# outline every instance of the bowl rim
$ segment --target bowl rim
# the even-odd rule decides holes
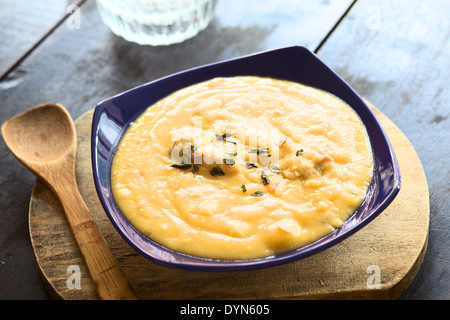
[[[164,266],[196,271],[235,271],[256,269],[275,266],[302,259],[322,251],[342,241],[361,229],[383,212],[399,193],[401,186],[400,168],[393,148],[383,128],[374,114],[367,104],[349,84],[308,49],[301,46],[292,46],[258,52],[181,71],[138,86],[104,100],[97,104],[93,114],[91,134],[91,155],[94,183],[101,204],[106,214],[117,231],[132,248],[151,261]],[[180,89],[189,85],[220,76],[230,76],[237,75],[235,71],[228,73],[224,68],[254,61],[256,65],[262,61],[274,59],[278,61],[289,56],[291,58],[299,56],[308,60],[298,62],[307,67],[311,64],[327,73],[329,86],[338,85],[337,91],[344,90],[347,96],[345,98],[333,91],[326,90],[342,99],[354,109],[358,108],[357,112],[367,129],[374,154],[374,176],[365,199],[361,205],[344,223],[342,227],[338,228],[329,234],[309,244],[290,251],[262,258],[243,260],[223,260],[198,257],[175,251],[165,247],[141,234],[134,226],[129,223],[117,207],[110,191],[109,179],[110,171],[105,176],[106,181],[100,180],[101,174],[105,175],[105,168],[99,165],[99,159],[105,156],[108,170],[117,144],[130,123],[134,121],[146,108],[141,108],[140,112],[132,112],[133,116],[127,116],[118,127],[118,138],[114,141],[108,141],[106,148],[99,138],[99,131],[105,123],[115,117],[117,122],[120,117],[113,112],[126,112],[119,107],[130,98],[149,99],[145,95],[146,91],[155,86],[161,91],[147,107],[174,91],[171,84],[179,83],[173,87]],[[390,180],[386,190],[379,196],[381,179],[378,170],[385,170]],[[374,143],[387,152],[381,155],[375,153]],[[321,82],[323,75],[311,74],[317,79],[313,81]],[[387,163],[391,165],[386,168],[377,167]],[[264,76],[265,71],[258,71],[259,75]],[[288,77],[278,76],[283,79],[292,80]],[[370,132],[377,132],[376,136],[370,134]],[[281,69],[281,73],[290,71]],[[252,75],[247,72],[241,75]],[[113,124],[110,129],[115,130]],[[384,159],[377,159],[380,155]],[[370,212],[363,211],[370,209]]]

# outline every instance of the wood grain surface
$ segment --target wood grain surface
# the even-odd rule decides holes
[[[76,121],[78,134],[77,177],[80,190],[95,220],[120,264],[134,291],[139,299],[395,299],[404,291],[414,278],[423,260],[427,245],[429,222],[429,197],[427,183],[420,160],[408,140],[396,126],[378,110],[374,109],[393,145],[399,161],[403,182],[401,191],[392,204],[376,219],[357,233],[333,247],[305,259],[280,266],[253,271],[233,272],[193,272],[159,266],[149,261],[130,248],[113,227],[105,214],[97,197],[93,183],[90,156],[90,134],[92,111],[86,113]],[[62,299],[98,299],[85,265],[74,241],[57,198],[38,179],[34,186],[29,209],[29,225],[32,244],[43,281],[52,297]],[[74,271],[79,269],[81,277],[80,288],[74,288],[70,281]],[[371,278],[379,270],[380,288],[374,287]]]
[[[450,299],[450,207],[450,111],[450,67],[450,21],[448,13],[450,9],[450,1],[444,0],[416,1],[404,0],[393,1],[385,0],[358,0],[346,18],[333,33],[319,52],[319,57],[342,76],[358,93],[368,99],[400,129],[413,146],[422,163],[427,179],[430,192],[430,234],[427,253],[421,269],[416,279],[402,299]]]
[[[13,1],[1,1],[0,6],[0,79],[8,73],[17,64],[24,58],[57,26],[65,20],[70,13],[73,6],[79,6],[84,0],[55,1],[51,0],[30,1],[26,0],[15,0]]]

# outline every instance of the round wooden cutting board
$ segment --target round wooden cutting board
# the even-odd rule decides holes
[[[115,255],[138,299],[395,299],[405,290],[415,277],[422,263],[427,244],[429,223],[429,198],[427,182],[421,163],[414,149],[400,130],[386,117],[375,108],[373,109],[386,131],[395,150],[401,168],[402,188],[395,200],[382,214],[360,231],[333,247],[302,260],[275,267],[253,271],[229,272],[197,272],[174,269],[157,265],[138,254],[122,239],[108,219],[99,201],[93,182],[90,155],[90,134],[93,111],[89,111],[75,122],[78,134],[77,179],[80,191],[88,206],[94,219]],[[32,193],[29,210],[29,227],[32,244],[45,286],[52,297],[60,299],[98,299],[82,257],[75,243],[58,200],[42,182],[37,179]]]

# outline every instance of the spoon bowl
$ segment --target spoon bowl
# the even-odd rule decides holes
[[[77,140],[75,127],[68,111],[61,104],[51,103],[37,106],[26,111],[6,121],[1,128],[2,135],[7,146],[17,159],[51,188],[59,199],[64,209],[67,220],[85,261],[100,299],[136,299],[120,267],[94,221],[78,189],[76,180],[75,167]]]
[[[14,150],[13,152],[20,160],[30,162],[43,163],[57,160],[66,154],[73,152],[73,147],[76,143],[76,137],[74,125],[66,109],[57,104],[45,104],[31,109],[6,121],[2,127],[2,134],[8,147],[12,146]]]

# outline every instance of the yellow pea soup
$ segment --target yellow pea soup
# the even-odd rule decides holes
[[[362,203],[372,179],[373,169],[372,151],[365,127],[354,110],[341,100],[326,92],[294,82],[251,76],[217,78],[184,88],[151,105],[127,130],[119,143],[112,165],[111,176],[113,196],[120,210],[135,228],[151,239],[173,250],[196,256],[214,259],[251,259],[264,257],[298,248],[319,239],[340,227]]]

